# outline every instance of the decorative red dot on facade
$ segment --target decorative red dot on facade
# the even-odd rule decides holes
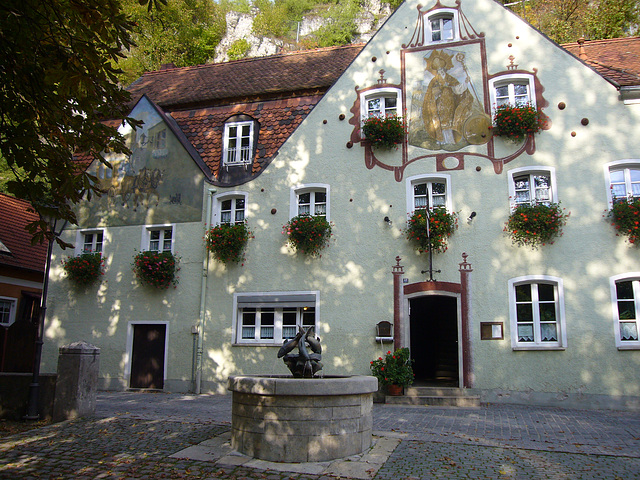
[[[371,58],[372,62],[376,62],[377,60],[377,56],[376,58],[375,56]]]
[[[512,47],[512,44],[510,43],[509,42],[508,47]]]
[[[571,134],[572,137],[574,137],[578,134],[574,131],[572,131]]]
[[[339,120],[341,120],[341,121],[345,119],[345,115],[344,114],[340,114],[339,116]]]
[[[276,208],[272,208],[271,210],[271,214],[273,215],[277,213],[277,209]]]
[[[350,149],[351,148],[353,147],[353,144],[350,140],[348,143],[347,141],[346,147]]]
[[[558,104],[558,108],[561,110],[563,110],[567,107],[566,106],[565,102],[561,102]]]
[[[325,118],[323,121],[323,124],[327,124],[327,120]]]
[[[584,127],[585,126],[589,124],[589,119],[587,118],[582,118],[581,123]]]
[[[479,171],[477,172],[481,171],[482,167],[481,169],[481,166],[476,166],[476,171]]]

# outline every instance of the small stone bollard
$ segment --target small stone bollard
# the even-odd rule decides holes
[[[79,341],[59,348],[58,369],[53,414],[53,421],[58,422],[95,413],[100,349],[84,341]]]

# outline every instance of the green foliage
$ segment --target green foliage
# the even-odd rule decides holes
[[[172,284],[177,287],[178,281],[177,272],[179,271],[178,262],[179,259],[170,252],[145,251],[136,254],[132,265],[135,276],[142,285],[146,285],[161,289],[167,289]]]
[[[287,235],[290,244],[296,251],[309,256],[319,256],[321,251],[328,245],[332,233],[332,225],[322,216],[312,216],[307,214],[303,214],[292,218],[288,223],[283,226],[283,234]]]
[[[384,358],[380,357],[370,363],[371,372],[378,380],[381,385],[393,385],[408,386],[412,384],[414,379],[414,374],[412,368],[412,361],[410,358],[410,353],[408,348],[400,348],[394,352],[388,351]]]
[[[232,43],[227,52],[229,60],[238,60],[242,58],[245,58],[250,49],[250,45],[248,41],[243,38],[236,41]]]
[[[502,136],[515,141],[522,141],[527,135],[532,135],[540,131],[543,125],[543,120],[540,113],[532,105],[528,104],[513,106],[509,104],[504,104],[497,107],[493,120],[494,125],[492,130],[494,135]]]
[[[269,0],[255,0],[255,5],[260,11],[254,19],[253,26],[254,33],[259,36],[282,37],[289,29],[290,22],[287,13],[286,6],[280,2],[276,3]]]
[[[124,71],[120,78],[123,83],[128,84],[146,71],[158,70],[162,65],[172,63],[178,67],[208,63],[215,54],[215,50],[226,30],[225,9],[210,0],[168,0],[166,6],[150,13],[146,7],[140,5],[138,0],[123,0],[123,9],[136,24],[133,35],[136,45],[126,59],[119,63]]]
[[[97,253],[86,253],[73,257],[69,257],[62,261],[63,268],[71,282],[81,286],[90,285],[102,275],[104,275],[103,267],[105,266],[100,252]]]
[[[640,244],[640,199],[629,198],[628,201],[624,200],[616,202],[608,213],[609,218],[616,231],[616,235],[621,235],[626,236],[631,244]]]
[[[232,224],[222,224],[214,226],[206,232],[205,239],[206,249],[213,254],[216,259],[224,263],[243,261],[243,254],[249,238],[253,238],[252,233],[247,226],[246,222]]]
[[[561,227],[566,224],[567,219],[569,215],[564,213],[558,204],[552,203],[548,205],[542,204],[523,204],[518,206],[510,216],[505,226],[504,230],[511,237],[513,244],[521,246],[529,246],[534,249],[547,244],[553,244],[554,239],[561,235]]]
[[[454,232],[457,227],[457,215],[454,213],[448,213],[445,208],[441,207],[428,211],[425,209],[418,209],[412,214],[407,223],[406,238],[411,241],[417,246],[420,253],[427,252],[431,246],[432,252],[438,252],[443,253],[448,249],[447,240]]]
[[[325,47],[343,45],[351,43],[357,34],[357,29],[355,21],[361,7],[359,0],[349,0],[345,1],[337,2],[329,7],[323,16],[332,22],[322,27],[313,34],[315,41],[315,46],[320,47]]]
[[[514,13],[524,17],[528,21],[558,43],[565,43],[574,42],[582,36],[590,40],[621,37],[630,35],[640,20],[640,4],[635,0],[531,0],[526,2],[524,12],[521,3],[514,4],[510,6]],[[515,2],[503,0],[503,4]]]
[[[77,223],[71,205],[89,193],[98,191],[96,179],[72,161],[72,152],[83,152],[101,158],[100,152],[107,150],[118,153],[128,153],[123,137],[112,127],[101,122],[105,118],[121,119],[126,117],[129,94],[118,86],[115,64],[132,44],[131,33],[134,24],[120,11],[120,0],[78,0],[71,2],[64,0],[25,0],[4,2],[0,6],[0,90],[0,152],[13,176],[5,185],[9,193],[30,202],[39,212]],[[52,237],[46,222],[39,220],[28,226],[36,243]],[[127,119],[128,123],[135,124],[135,120]]]
[[[366,118],[363,122],[362,130],[365,137],[370,143],[374,147],[388,150],[396,147],[403,142],[406,130],[403,118],[393,114],[383,117],[373,116]]]

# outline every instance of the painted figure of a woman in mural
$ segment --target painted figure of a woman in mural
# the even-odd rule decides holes
[[[424,57],[424,79],[413,92],[410,125],[409,144],[433,150],[457,150],[467,145],[480,143],[475,138],[478,125],[477,118],[483,119],[481,128],[486,128],[490,123],[478,98],[464,63],[465,57],[464,53],[441,50],[434,50]]]

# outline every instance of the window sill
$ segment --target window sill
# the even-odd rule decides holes
[[[640,344],[631,344],[629,345],[617,345],[617,349],[620,351],[629,350],[640,350]]]
[[[280,347],[283,345],[280,343],[275,343],[253,342],[249,342],[237,343],[237,342],[230,345],[233,347]]]
[[[518,346],[512,347],[512,351],[565,351],[567,347],[561,346],[548,346],[533,345],[529,346]]]

